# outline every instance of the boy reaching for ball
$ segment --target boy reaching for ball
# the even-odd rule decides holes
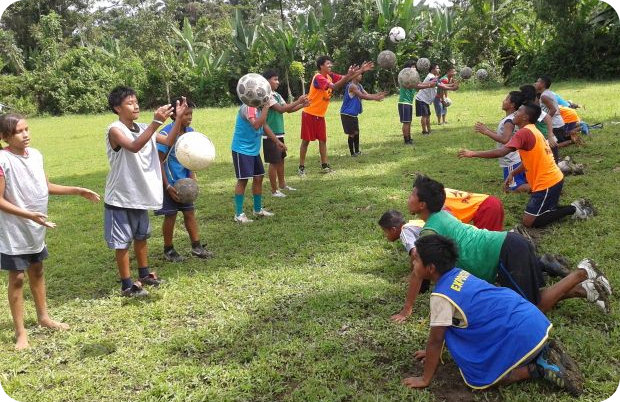
[[[416,90],[432,88],[436,85],[435,82],[431,82],[423,83],[417,82],[406,87],[401,85],[399,88],[399,92],[398,109],[400,121],[402,125],[402,130],[404,142],[405,145],[413,145],[413,141],[411,137],[411,124],[413,113],[413,106]],[[409,60],[404,64],[404,68],[411,68],[415,69],[416,60]]]
[[[164,241],[164,258],[171,262],[180,262],[185,259],[175,250],[173,243],[173,236],[177,213],[181,210],[184,220],[184,224],[191,241],[191,254],[199,258],[208,258],[213,256],[212,252],[205,248],[206,244],[201,244],[199,231],[195,216],[195,207],[193,202],[183,203],[179,198],[174,184],[179,180],[188,178],[196,181],[195,173],[184,167],[177,158],[174,143],[170,146],[159,143],[157,147],[161,164],[163,187],[163,207],[155,212],[155,215],[165,215],[162,229]],[[180,126],[179,138],[185,133],[195,131],[190,125],[192,121],[195,104],[189,100],[185,101],[186,108],[184,114],[177,113],[177,104],[183,103],[183,98],[178,98],[172,101],[173,108],[171,116],[172,121],[158,133],[163,136],[168,136],[178,119]]]
[[[106,130],[106,146],[110,169],[106,181],[104,201],[104,234],[108,247],[115,250],[115,256],[121,282],[121,295],[129,297],[149,295],[142,285],[158,286],[161,282],[155,273],[149,270],[147,240],[150,235],[150,226],[148,210],[158,210],[162,208],[163,199],[162,182],[162,173],[156,144],[161,143],[171,147],[175,142],[181,125],[180,119],[176,121],[168,136],[155,133],[156,131],[173,112],[173,107],[168,104],[157,109],[150,124],[136,123],[140,110],[135,91],[129,87],[120,86],[113,89],[108,97],[108,103],[111,110],[118,115],[118,120],[110,124]],[[129,247],[133,244],[138,266],[139,280],[132,282],[130,268]],[[175,105],[177,116],[183,116],[187,107],[184,98]]]

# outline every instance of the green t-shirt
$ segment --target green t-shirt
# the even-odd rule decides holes
[[[547,138],[547,124],[543,121],[539,121],[535,123],[536,128],[542,133],[545,138]]]
[[[278,112],[275,110],[270,108],[266,120],[266,124],[270,127],[274,134],[281,135],[285,133],[284,128],[284,123],[283,114]],[[281,105],[285,105],[284,101],[280,94],[274,91],[272,94],[274,102],[271,103],[277,103]]]
[[[399,92],[399,99],[398,103],[409,104],[413,104],[416,91],[415,89],[407,89],[403,87],[400,87]]]
[[[493,285],[496,281],[500,252],[508,232],[489,231],[485,229],[479,229],[471,225],[465,224],[460,221],[446,211],[441,211],[436,213],[431,214],[422,230],[421,235],[427,235],[429,229],[438,234],[451,239],[456,243],[458,249],[459,255],[456,266],[467,271],[481,279],[485,280]]]

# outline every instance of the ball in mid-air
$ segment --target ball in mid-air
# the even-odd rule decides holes
[[[387,50],[382,50],[384,51],[380,52],[377,58],[377,62],[379,66],[385,69],[389,69],[393,68],[396,64],[396,56],[393,51]]]
[[[400,71],[398,75],[398,80],[399,86],[403,87],[407,89],[413,89],[416,84],[420,82],[420,78],[419,74],[415,68],[411,67],[412,68],[405,68]]]
[[[389,38],[393,43],[397,43],[402,41],[406,38],[406,34],[404,29],[402,27],[396,26],[391,29],[389,33]]]
[[[236,88],[238,97],[245,104],[252,107],[260,107],[269,102],[272,90],[270,84],[262,75],[254,73],[248,73],[240,78]]]
[[[186,204],[194,202],[197,198],[199,190],[196,180],[189,178],[185,178],[175,181],[174,187],[176,191],[179,198],[180,203]]]
[[[480,68],[482,69],[477,70],[476,72],[476,76],[478,79],[479,80],[485,80],[488,78],[488,74],[487,70]]]
[[[183,166],[190,170],[195,171],[201,170],[207,168],[215,159],[216,154],[214,145],[204,134],[197,132],[189,132],[180,136],[177,141],[175,147],[175,153],[176,157]]]
[[[418,71],[428,71],[430,68],[430,60],[427,58],[421,58],[417,60],[416,66]]]
[[[460,72],[460,76],[464,79],[468,79],[472,77],[473,72],[471,68],[467,66],[466,66],[462,68]]]

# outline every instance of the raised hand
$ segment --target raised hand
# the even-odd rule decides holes
[[[487,129],[488,131],[488,129],[483,123],[479,122],[476,122],[474,126],[474,130],[479,133],[484,134]]]
[[[154,120],[160,121],[163,122],[167,120],[171,115],[173,111],[173,109],[171,105],[169,103],[158,108],[155,112],[154,116]]]
[[[361,66],[360,69],[363,72],[369,71],[373,69],[374,69],[374,62],[370,61],[364,61]]]

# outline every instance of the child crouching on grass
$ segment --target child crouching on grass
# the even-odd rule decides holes
[[[413,261],[415,275],[436,284],[430,299],[430,332],[425,350],[414,352],[414,358],[424,361],[424,371],[422,377],[408,377],[403,380],[404,385],[411,388],[423,388],[429,386],[437,368],[444,343],[460,370],[466,384],[473,389],[484,389],[494,385],[503,385],[534,378],[543,378],[577,396],[583,389],[583,379],[576,364],[564,351],[559,343],[548,338],[552,325],[540,310],[511,289],[494,286],[455,266],[458,255],[455,243],[441,235],[428,235],[416,240]]]
[[[44,171],[43,158],[39,151],[29,147],[31,139],[27,122],[20,114],[9,114],[0,117],[0,136],[9,146],[0,150],[0,269],[9,271],[8,298],[14,325],[16,337],[15,349],[19,350],[27,348],[29,344],[24,324],[24,303],[23,292],[24,272],[27,272],[36,309],[38,325],[54,329],[69,329],[68,325],[51,319],[48,314],[46,300],[46,289],[43,271],[43,262],[48,256],[45,240],[46,228],[55,228],[55,223],[48,221],[47,211],[49,194],[58,195],[79,195],[93,202],[99,201],[99,195],[85,188],[64,186],[49,182]]]

